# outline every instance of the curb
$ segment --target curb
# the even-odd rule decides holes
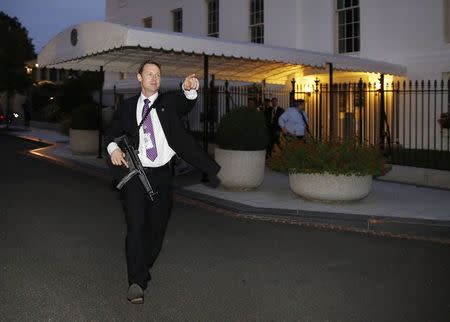
[[[235,217],[255,220],[259,220],[280,223],[285,223],[321,229],[354,232],[373,235],[418,240],[423,240],[441,243],[450,245],[450,221],[443,221],[424,219],[400,218],[381,216],[370,216],[351,214],[308,211],[300,211],[271,208],[258,208],[210,196],[208,196],[182,188],[176,188],[175,192],[179,195],[178,201],[197,206]]]
[[[450,245],[450,221],[443,221],[427,219],[418,219],[381,216],[371,216],[352,214],[324,212],[289,210],[273,208],[259,208],[191,191],[184,188],[175,186],[174,188],[175,200],[190,205],[237,218],[287,224],[291,224],[319,229],[350,232],[397,238],[435,242]],[[33,157],[47,160],[55,164],[105,180],[110,180],[109,170],[58,156],[53,156],[44,152],[47,150],[53,148],[59,144],[29,137],[17,137],[21,139],[33,142],[42,147],[24,152]]]

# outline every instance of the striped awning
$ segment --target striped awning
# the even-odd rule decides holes
[[[136,72],[141,62],[147,59],[152,59],[162,63],[164,76],[183,77],[194,72],[202,78],[204,67],[204,55],[209,56],[209,74],[214,74],[216,79],[255,82],[265,81],[274,84],[284,84],[288,76],[305,67],[324,68],[331,62],[335,70],[343,71],[370,72],[403,76],[406,72],[406,67],[394,64],[349,56],[249,43],[222,40],[216,38],[199,36],[117,24],[106,22],[93,22],[76,25],[68,28],[57,35],[44,47],[38,57],[38,63],[40,67],[86,70],[99,70],[101,65],[105,71],[126,72]]]

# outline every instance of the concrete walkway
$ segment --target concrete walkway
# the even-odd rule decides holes
[[[180,196],[242,216],[269,220],[311,225],[335,229],[353,230],[380,234],[430,239],[450,243],[450,190],[374,180],[371,194],[362,200],[354,202],[328,204],[310,201],[300,198],[289,190],[288,176],[266,169],[264,182],[258,190],[242,192],[229,191],[221,187],[214,189],[209,188],[200,183],[198,174],[179,175],[177,179],[178,187],[177,192]],[[69,148],[68,137],[53,130],[34,128],[27,130],[20,128],[14,128],[8,131],[3,130],[0,132],[51,145],[38,150],[33,154],[52,159],[64,165],[70,165],[106,176],[108,172],[105,160],[94,156],[83,156],[73,155]]]

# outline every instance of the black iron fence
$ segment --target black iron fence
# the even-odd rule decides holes
[[[354,83],[334,84],[332,96],[328,84],[318,84],[313,92],[296,91],[295,95],[305,99],[313,135],[318,138],[336,137],[343,138],[357,138],[360,142],[380,146],[393,164],[406,165],[450,170],[450,154],[449,129],[442,126],[439,122],[444,113],[448,113],[450,103],[449,94],[450,82],[441,81],[397,82],[385,84],[384,88],[372,83],[365,83]],[[330,99],[333,99],[333,110],[331,110]]]
[[[231,109],[242,106],[253,107],[262,106],[264,99],[278,98],[279,106],[288,107],[293,98],[301,98],[305,100],[310,130],[313,136],[319,139],[334,137],[344,138],[355,138],[362,143],[380,146],[394,164],[450,170],[450,153],[449,130],[438,122],[443,113],[449,113],[450,101],[449,93],[450,81],[392,82],[382,87],[375,83],[367,83],[363,82],[334,84],[331,91],[329,84],[322,84],[316,81],[314,86],[304,86],[293,83],[292,90],[281,87],[272,87],[261,84],[244,86],[229,86],[228,83],[210,88],[208,103],[208,140],[212,140],[221,118]],[[197,105],[186,120],[191,131],[204,135],[204,95],[200,89]]]

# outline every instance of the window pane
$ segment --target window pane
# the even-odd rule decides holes
[[[360,18],[359,13],[359,8],[354,8],[353,11],[353,17],[355,22],[359,21]]]
[[[346,41],[346,52],[353,52],[353,38],[347,38]]]
[[[359,37],[360,35],[360,28],[359,23],[354,23],[353,26],[353,32],[354,34],[352,35],[357,36]]]
[[[339,28],[339,36],[338,34],[339,39],[344,38],[345,38],[345,27],[344,25],[340,25]]]
[[[345,40],[339,40],[339,53],[344,53],[345,51]]]
[[[353,0],[353,6],[359,6],[359,0]]]
[[[348,24],[345,26],[346,32],[345,30],[346,34],[346,37],[353,37],[352,26],[352,24]]]
[[[355,52],[360,51],[360,38],[358,37],[356,38],[354,38],[354,48],[353,48]]]
[[[350,7],[351,5],[351,0],[345,0],[345,7]]]
[[[353,22],[353,10],[351,9],[347,10],[345,10],[346,14],[346,23],[350,23]]]
[[[260,23],[261,22],[260,17],[260,12],[259,11],[255,13],[255,23]]]
[[[340,24],[344,24],[345,22],[345,11],[340,11],[339,14],[339,19],[338,23]]]
[[[342,9],[343,7],[343,1],[345,0],[338,0],[337,3],[337,7],[338,9]]]

